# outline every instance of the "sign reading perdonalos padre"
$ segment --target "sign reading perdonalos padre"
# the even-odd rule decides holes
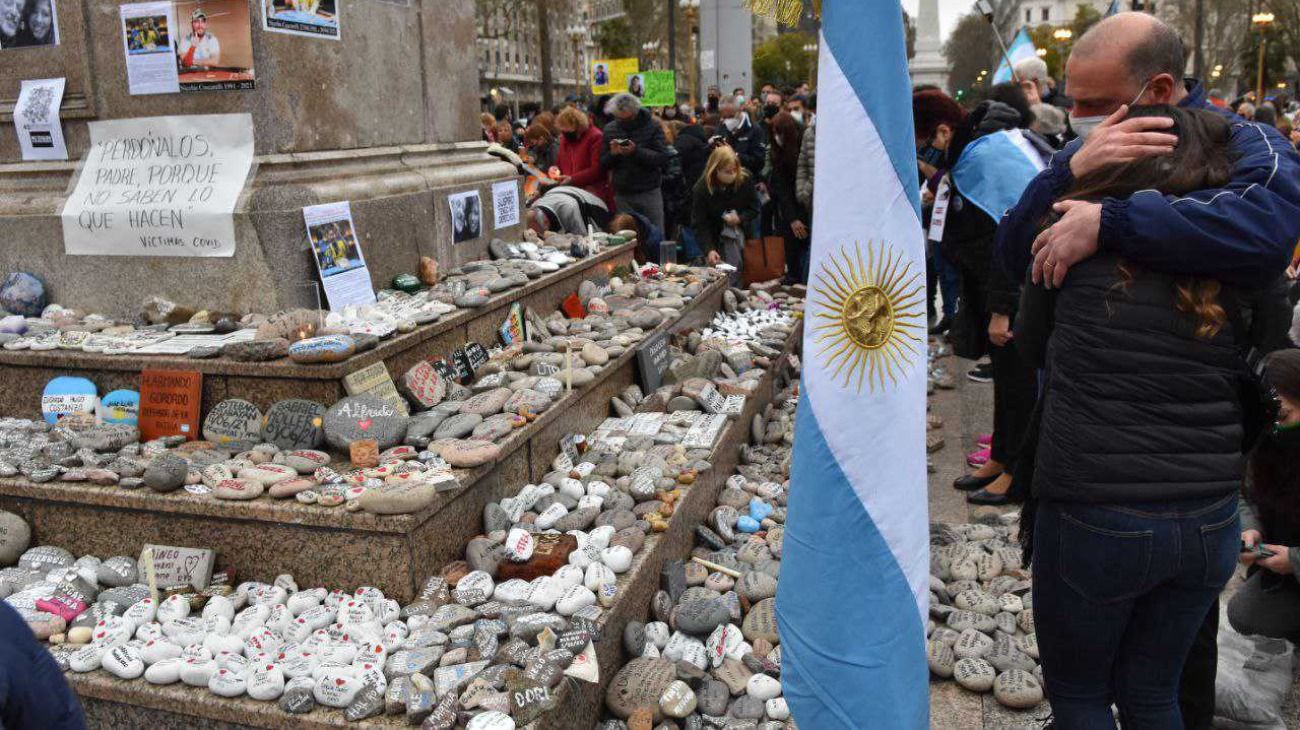
[[[66,253],[72,255],[231,257],[236,247],[233,213],[253,160],[253,124],[249,114],[226,114],[156,117],[93,122],[89,126],[91,144],[75,186],[61,213]]]

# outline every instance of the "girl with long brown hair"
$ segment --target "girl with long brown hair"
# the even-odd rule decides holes
[[[1033,609],[1046,686],[1058,728],[1115,727],[1110,704],[1118,705],[1123,727],[1181,727],[1178,682],[1194,638],[1235,566],[1240,536],[1236,503],[1243,477],[1246,401],[1249,378],[1242,349],[1276,339],[1268,330],[1286,331],[1284,320],[1270,324],[1256,292],[1240,292],[1212,280],[1178,277],[1140,269],[1104,250],[1073,268],[1055,293],[1027,281],[1015,338],[1023,351],[1043,369],[1036,451],[1029,476],[1038,504],[1033,517]],[[1178,143],[1173,153],[1112,166],[1077,180],[1064,199],[1126,199],[1142,190],[1173,197],[1223,186],[1231,177],[1230,122],[1217,113],[1169,106],[1135,107],[1129,116],[1165,116],[1174,120]]]

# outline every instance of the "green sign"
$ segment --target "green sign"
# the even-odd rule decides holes
[[[671,71],[646,71],[639,74],[642,78],[644,93],[642,100],[643,106],[656,107],[672,106],[676,104],[676,92],[675,73]]]

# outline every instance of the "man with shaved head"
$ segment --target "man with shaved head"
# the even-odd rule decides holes
[[[1117,252],[1137,265],[1169,273],[1211,277],[1233,285],[1260,286],[1284,270],[1300,232],[1300,157],[1273,127],[1247,123],[1233,116],[1232,148],[1238,157],[1231,182],[1224,188],[1175,198],[1144,190],[1125,200],[1055,202],[1076,178],[1104,166],[1170,152],[1177,138],[1165,132],[1174,122],[1158,117],[1123,119],[1131,105],[1167,104],[1216,110],[1197,81],[1182,79],[1186,55],[1178,33],[1153,16],[1143,13],[1120,13],[1098,23],[1076,43],[1066,65],[1068,92],[1075,102],[1069,121],[1080,138],[1059,153],[1026,190],[1019,203],[1005,214],[996,236],[997,253],[1005,269],[1020,277],[1032,261],[1034,280],[1060,286],[1070,266],[1102,250]],[[1063,217],[1040,234],[1039,224],[1053,209]]]
[[[1178,34],[1155,17],[1142,13],[1121,13],[1099,22],[1077,42],[1066,64],[1067,90],[1075,102],[1069,121],[1080,138],[1055,155],[1000,222],[995,241],[997,257],[1008,273],[1018,278],[1027,273],[1050,289],[1062,286],[1071,267],[1099,252],[1119,256],[1136,270],[1218,280],[1248,297],[1269,287],[1283,272],[1300,233],[1300,156],[1272,126],[1250,123],[1210,104],[1200,83],[1182,78],[1187,56]],[[1047,690],[1058,728],[1114,728],[1111,702],[1120,704],[1123,727],[1208,728],[1213,715],[1217,604],[1205,617],[1197,611],[1162,609],[1161,616],[1146,616],[1142,605],[1095,596],[1078,588],[1078,570],[1107,571],[1083,554],[1045,566],[1043,554],[1035,550],[1034,572],[1037,631]],[[1229,117],[1234,161],[1230,181],[1223,187],[1174,196],[1144,189],[1127,197],[1101,200],[1062,200],[1078,178],[1122,163],[1171,153],[1178,141],[1169,116],[1126,117],[1131,106],[1166,105],[1212,110]],[[1156,656],[1143,656],[1139,666],[1116,658],[1139,637],[1130,636],[1132,617],[1141,616],[1189,642],[1194,624],[1202,625],[1192,644],[1170,640]],[[1081,535],[1137,546],[1143,534],[1106,532],[1078,523]],[[1044,546],[1066,541],[1040,523],[1033,538]],[[1144,407],[1139,394],[1120,395],[1121,387],[1111,396],[1131,410]],[[1236,524],[1222,525],[1225,540],[1237,540]],[[1157,518],[1174,521],[1178,515],[1163,510]],[[1180,711],[1175,684],[1182,674]],[[1060,218],[1043,230],[1053,211]],[[1097,384],[1076,383],[1080,390]]]

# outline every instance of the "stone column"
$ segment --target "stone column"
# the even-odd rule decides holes
[[[256,89],[141,96],[129,95],[116,0],[60,0],[58,7],[60,46],[0,51],[0,121],[10,123],[22,78],[67,77],[67,87],[61,113],[72,162],[22,162],[12,128],[0,138],[0,271],[27,270],[45,277],[55,301],[124,317],[135,312],[146,295],[157,294],[207,309],[264,311],[315,304],[306,284],[317,277],[306,243],[302,206],[349,199],[375,286],[382,287],[396,272],[415,271],[420,255],[431,255],[447,266],[484,255],[490,238],[519,236],[519,228],[494,232],[485,220],[483,239],[452,246],[447,193],[478,188],[490,221],[492,182],[514,177],[514,169],[485,154],[480,135],[474,0],[346,0],[340,2],[341,40],[332,41],[261,31],[262,3],[251,3]],[[255,169],[235,214],[239,250],[229,259],[64,256],[59,215],[78,159],[87,150],[89,121],[130,117],[249,112],[255,124]]]
[[[920,0],[916,21],[917,31],[915,46],[915,55],[909,64],[913,84],[933,84],[947,91],[948,64],[942,52],[938,7],[938,0]]]

